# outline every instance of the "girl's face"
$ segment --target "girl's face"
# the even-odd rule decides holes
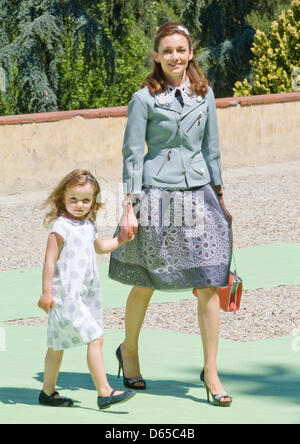
[[[175,34],[168,36],[163,37],[160,41],[158,49],[158,52],[154,51],[154,58],[157,63],[160,63],[165,76],[167,81],[172,84],[172,82],[185,81],[185,76],[186,70],[188,66],[189,61],[193,58],[193,50],[189,48],[189,44],[188,39],[184,36],[180,34],[175,33]]]
[[[94,202],[95,194],[95,189],[93,185],[89,182],[84,185],[75,185],[67,187],[64,194],[64,199],[65,208],[68,214],[68,216],[74,219],[82,220],[87,215],[91,208]]]

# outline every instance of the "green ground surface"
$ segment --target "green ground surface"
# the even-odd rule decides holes
[[[156,330],[142,330],[140,346],[140,358],[143,375],[147,382],[147,391],[138,393],[132,400],[104,411],[98,411],[96,403],[97,396],[87,368],[85,346],[66,351],[57,387],[65,396],[69,396],[77,401],[74,407],[69,409],[55,409],[38,405],[37,399],[42,386],[44,359],[46,351],[46,327],[12,326],[0,324],[0,424],[32,423],[53,424],[65,423],[70,424],[90,423],[111,425],[124,424],[248,424],[268,424],[273,423],[300,424],[300,404],[299,368],[300,358],[299,335],[245,343],[220,339],[219,362],[220,376],[224,386],[233,397],[231,408],[221,409],[207,403],[205,390],[198,376],[203,364],[200,336],[180,334]],[[243,279],[245,289],[253,289],[300,284],[300,244],[277,243],[236,250],[235,255],[239,274]],[[43,312],[37,308],[36,304],[41,292],[41,268],[22,269],[0,273],[1,294],[0,299],[0,322],[22,318],[42,316]],[[104,308],[124,307],[129,288],[107,278],[108,264],[101,264],[99,268],[102,284]],[[106,330],[104,351],[106,368],[111,385],[118,389],[123,389],[122,381],[116,377],[118,365],[114,353],[116,348],[123,339],[123,330]],[[173,301],[192,297],[190,292],[166,293],[156,292],[152,299],[153,303]]]
[[[219,408],[207,403],[205,390],[199,378],[202,362],[201,340],[198,336],[179,334],[156,330],[142,332],[141,337],[140,357],[144,377],[147,381],[148,387],[147,391],[138,393],[132,400],[104,411],[98,411],[96,404],[96,394],[86,365],[86,347],[79,347],[66,351],[58,382],[58,388],[63,395],[69,396],[78,401],[73,408],[56,409],[38,405],[37,400],[42,383],[46,336],[46,327],[5,326],[1,325],[6,334],[6,351],[0,352],[0,420],[1,424],[29,423],[57,424],[61,423],[74,424],[82,423],[97,424],[183,424],[243,423],[274,424],[279,423],[300,424],[299,352],[294,351],[294,336],[244,343],[220,340],[219,363],[220,375],[224,385],[233,398],[233,405],[229,408]],[[113,353],[123,338],[123,331],[107,330],[105,334],[104,356],[109,380],[113,387],[123,389],[121,379],[117,379],[117,361]]]
[[[287,285],[300,284],[300,243],[276,243],[271,244],[239,249],[235,251],[235,256],[239,275],[243,278],[244,289],[248,290],[252,289],[265,288]],[[36,306],[41,293],[42,268],[30,268],[28,269],[19,269],[0,273],[1,294],[0,299],[0,321],[12,320],[22,318],[43,316],[45,314]],[[103,305],[105,309],[112,308],[117,308],[125,306],[126,300],[130,287],[111,280],[107,277],[108,263],[99,265],[99,269],[103,293]],[[190,291],[175,292],[175,293],[156,291],[152,299],[152,303],[170,302],[181,299],[187,299],[193,297]]]

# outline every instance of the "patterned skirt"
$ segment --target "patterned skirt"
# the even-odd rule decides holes
[[[134,204],[134,210],[139,223],[138,231],[133,241],[127,243],[115,251],[111,255],[109,270],[109,277],[124,284],[167,291],[207,287],[226,287],[229,283],[229,276],[232,253],[232,231],[229,225],[229,221],[212,187],[208,184],[201,187],[188,190],[174,189],[170,190],[148,187],[144,188],[140,197]],[[116,233],[120,232],[118,227]]]

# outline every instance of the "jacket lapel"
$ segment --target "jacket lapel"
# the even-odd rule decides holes
[[[189,103],[185,103],[183,109],[182,108],[181,119],[182,119],[197,108],[204,103],[206,99],[205,98],[204,96],[196,96],[194,101]]]
[[[154,96],[155,101],[155,105],[161,108],[168,110],[174,111],[181,114],[181,119],[183,118],[201,105],[206,101],[205,96],[195,96],[194,100],[186,102],[183,108],[181,105],[173,94],[172,95],[167,92]]]
[[[156,96],[155,97],[155,105],[161,108],[168,110],[174,111],[180,114],[181,114],[183,108],[182,107],[178,101],[174,96],[169,96],[169,97],[163,93]]]

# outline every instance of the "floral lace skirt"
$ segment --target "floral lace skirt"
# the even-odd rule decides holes
[[[127,243],[115,251],[111,255],[109,270],[109,277],[124,284],[161,290],[170,291],[206,287],[226,287],[229,283],[229,276],[232,253],[232,231],[227,217],[212,187],[208,184],[201,187],[188,190],[174,189],[170,190],[148,187],[144,188],[139,200],[134,204],[134,210],[139,222],[138,231],[133,241]],[[116,233],[120,230],[118,226]]]

